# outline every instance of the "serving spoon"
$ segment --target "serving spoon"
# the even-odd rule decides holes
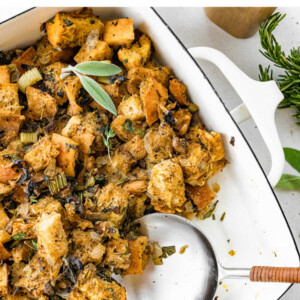
[[[184,245],[188,246],[184,254],[180,255],[173,255],[164,260],[163,268],[149,264],[142,276],[126,276],[124,282],[130,295],[135,295],[135,299],[164,299],[181,300],[185,299],[190,300],[212,300],[214,296],[220,280],[227,278],[248,278],[252,281],[263,282],[273,282],[300,283],[300,268],[280,267],[255,266],[250,269],[246,268],[225,268],[218,261],[211,244],[205,235],[191,221],[179,216],[160,213],[153,213],[145,216],[139,219],[140,227],[139,232],[144,235],[147,235],[151,241],[157,241],[160,245],[167,246],[175,245],[177,252]]]

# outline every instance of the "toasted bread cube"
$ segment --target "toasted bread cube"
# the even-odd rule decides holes
[[[134,67],[143,67],[145,63],[149,60],[151,53],[151,41],[146,35],[142,35],[139,39],[139,41],[134,44],[130,47],[125,47],[121,48],[118,52],[118,57],[119,59],[127,69],[130,69]]]
[[[132,193],[130,198],[129,199],[128,216],[129,214],[130,218],[134,220],[139,218],[143,216],[145,212],[146,206],[147,195],[146,194],[147,187],[146,182],[143,185],[139,183],[141,188],[143,188],[139,191],[146,191],[141,194],[140,192],[136,190],[127,190],[131,193]],[[138,186],[139,185],[134,186],[137,188]]]
[[[117,284],[115,281],[109,282],[100,278],[96,273],[96,267],[92,264],[87,264],[84,269],[79,275],[77,279],[76,283],[69,296],[68,295],[68,300],[80,300],[84,299],[89,300],[126,300],[126,292],[125,288]]]
[[[0,227],[5,228],[10,219],[9,218],[6,213],[1,203],[0,205]]]
[[[106,22],[104,26],[104,33],[103,40],[107,43],[114,48],[116,48],[123,45],[127,45],[134,41],[135,35],[134,37],[133,19],[129,18],[127,19],[119,19]]]
[[[134,241],[129,240],[128,243],[129,243],[130,259],[130,264],[129,268],[126,269],[125,274],[128,275],[135,275],[142,274],[149,259],[148,250],[148,238],[145,236],[140,236]]]
[[[60,154],[58,145],[53,145],[49,136],[45,136],[36,143],[30,148],[28,150],[24,157],[24,160],[32,167],[35,172],[37,172],[46,168],[47,168],[51,161],[51,159],[55,158]]]
[[[30,294],[32,299],[46,299],[41,297],[45,296],[44,288],[46,283],[49,282],[58,276],[60,269],[62,265],[62,261],[61,259],[56,262],[52,265],[48,264],[46,260],[38,251],[33,256],[30,261],[26,266],[22,268],[21,273],[15,285],[15,286],[20,288]]]
[[[213,161],[216,161],[224,159],[225,155],[221,134],[213,131],[209,132],[204,130],[199,129],[198,133],[198,137],[208,150],[211,157]]]
[[[151,203],[157,211],[165,213],[175,213],[177,208],[178,208],[186,202],[185,191],[185,186],[184,181],[183,172],[179,164],[176,163],[171,160],[165,160],[155,165],[152,169],[151,176],[147,191],[150,195]]]
[[[28,105],[27,116],[32,119],[36,120],[40,120],[44,118],[54,118],[54,117],[57,112],[57,107],[55,98],[54,98],[47,93],[35,88],[29,86],[29,87],[26,88],[26,93]]]
[[[66,234],[64,230],[62,221],[61,214],[54,212],[45,213],[42,214],[42,215],[36,226],[37,236],[38,240],[37,245],[38,251],[43,253],[43,255],[49,264],[53,265],[58,259],[67,254],[68,250],[68,244]]]
[[[126,211],[128,203],[129,194],[119,187],[111,183],[103,187],[100,194],[97,199],[97,211],[102,212],[106,214],[108,220],[118,226],[122,223],[126,215]]]
[[[101,238],[100,234],[94,231],[89,231],[85,232],[76,228],[72,233],[73,239],[75,246],[75,251],[73,254],[73,256],[79,259],[82,264],[85,264],[90,262],[93,263],[98,264],[102,262],[103,255],[105,254],[105,247],[100,243]]]
[[[131,132],[125,129],[126,121],[127,117],[122,115],[119,115],[112,121],[111,126],[111,127],[116,134],[121,140],[125,141],[129,140],[135,136],[135,132]]]
[[[145,118],[145,115],[144,115],[142,103],[140,98],[138,95],[134,95],[132,96],[121,101],[121,102],[118,107],[118,114],[126,116],[129,119],[133,121],[136,120],[141,120]]]
[[[6,83],[10,83],[10,73],[7,65],[2,65],[4,66],[0,66],[0,84]]]
[[[80,92],[80,90],[82,86],[80,80],[77,76],[72,76],[67,78],[64,82],[64,87],[67,97],[69,101],[69,105],[67,110],[67,114],[73,116],[78,114],[84,109],[77,104],[76,99],[78,96]]]
[[[82,46],[85,42],[88,34],[93,30],[98,30],[100,34],[103,30],[103,24],[93,13],[91,9],[83,9],[81,10],[73,11],[68,13],[66,12],[58,12],[53,19],[49,20],[46,25],[46,29],[49,42],[51,43],[54,48],[59,48],[64,49],[68,47],[72,48],[78,46]]]
[[[153,78],[148,78],[147,80],[142,82],[140,86],[140,96],[144,106],[144,111],[146,116],[146,120],[149,126],[150,126],[155,122],[158,120],[158,108],[159,104],[165,105],[168,98],[168,91],[163,85]]]
[[[147,154],[147,152],[144,145],[144,139],[143,139],[139,136],[137,135],[134,137],[129,141],[122,145],[122,148],[130,153],[132,156],[136,161],[144,158]]]
[[[106,251],[105,255],[104,264],[114,268],[122,269],[126,270],[130,265],[130,257],[129,244],[128,240],[126,240],[119,238],[120,239],[115,239],[108,242],[106,246]]]
[[[193,202],[197,207],[200,211],[206,208],[213,200],[216,196],[216,193],[212,191],[207,183],[206,183],[202,186],[192,186],[187,184],[186,187],[187,194],[188,196]]]
[[[175,78],[170,81],[169,88],[171,94],[178,103],[185,106],[189,105],[190,103],[187,98],[187,90],[186,86],[177,79]]]
[[[2,264],[4,265],[0,266],[0,296],[2,297],[6,297],[8,294],[8,277],[9,273],[8,271],[7,264]]]
[[[24,239],[32,239],[36,238],[36,233],[34,228],[35,224],[35,222],[34,221],[25,223],[23,219],[18,219],[14,221],[12,227],[13,228],[12,232],[12,236],[22,233],[24,233],[25,234]]]
[[[87,44],[83,45],[77,54],[75,55],[74,60],[78,63],[89,61],[96,61],[111,60],[113,53],[112,49],[109,46],[106,42],[98,40],[93,47],[89,47]]]
[[[37,60],[40,65],[54,64],[52,63],[58,62],[69,63],[72,59],[76,49],[72,48],[61,49],[59,50],[54,48],[48,40],[46,34],[40,41],[38,44],[37,48],[37,52],[38,58]]]
[[[32,249],[24,243],[19,245],[17,246],[19,247],[14,247],[12,250],[12,257],[14,262],[17,263],[18,263],[22,261],[27,261],[30,256],[32,255],[33,251],[33,249]]]
[[[5,243],[10,241],[11,239],[11,237],[9,233],[4,229],[0,229],[0,243],[5,244]]]
[[[14,170],[11,166],[11,164],[1,163],[0,164],[0,183],[9,184],[11,180],[15,180],[19,178],[20,174]],[[0,214],[1,216],[1,211]]]
[[[149,62],[150,63],[147,63],[146,67],[134,67],[129,70],[127,74],[128,81],[127,82],[127,89],[130,94],[135,94],[139,92],[139,89],[141,82],[146,80],[147,78],[152,77],[154,78],[163,85],[167,87],[169,82],[169,78],[170,72],[169,68],[164,66],[158,66],[154,65]]]
[[[3,245],[4,244],[0,243],[0,262],[8,259],[11,255],[6,249]]]
[[[67,100],[68,99],[67,95],[65,91],[64,80],[60,78],[62,68],[68,67],[67,66],[67,65],[60,62],[56,62],[56,63],[47,66],[43,69],[44,79],[44,83],[46,87],[51,93],[51,94],[56,100],[58,105],[60,105],[64,104]]]
[[[125,175],[126,174],[130,171],[132,165],[135,161],[131,154],[122,147],[120,147],[120,148],[116,150],[112,158],[111,159],[112,161],[111,166],[109,164],[108,168],[110,169],[112,167],[120,172]]]
[[[133,180],[135,181],[130,181],[125,183],[122,187],[123,190],[129,192],[130,195],[140,195],[145,192],[146,192],[147,188],[147,184],[146,181],[142,180]]]
[[[12,64],[14,64],[18,67],[17,68],[21,75],[27,71],[27,68],[24,66],[33,66],[37,65],[37,61],[36,63],[37,57],[37,53],[33,46],[27,48],[21,55],[16,58],[15,58],[12,60]]]
[[[52,142],[53,144],[58,146],[59,148],[59,154],[57,158],[57,163],[63,170],[66,175],[66,176],[70,176],[74,177],[75,175],[75,165],[78,154],[78,143],[74,142],[73,140],[55,133],[54,133],[52,137]]]
[[[63,129],[62,131],[62,135],[69,138],[78,143],[79,147],[79,151],[88,154],[90,150],[90,148],[95,138],[93,134],[93,128],[87,124],[84,120],[82,116],[78,115],[76,115],[71,118]]]

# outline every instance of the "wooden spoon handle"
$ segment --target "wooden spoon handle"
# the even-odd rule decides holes
[[[300,283],[300,268],[298,267],[277,267],[257,266],[253,266],[250,271],[250,279],[251,281],[262,282],[277,282],[296,283]]]

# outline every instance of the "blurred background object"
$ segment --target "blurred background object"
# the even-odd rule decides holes
[[[256,33],[259,28],[260,24],[270,16],[276,9],[276,7],[205,7],[204,10],[207,17],[214,23],[228,33],[237,38],[247,38],[252,36]]]

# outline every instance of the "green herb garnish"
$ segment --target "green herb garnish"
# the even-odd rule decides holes
[[[130,119],[126,119],[124,124],[122,125],[125,130],[131,133],[134,133],[135,132],[133,124],[131,120]]]
[[[300,48],[291,48],[289,55],[285,54],[280,45],[273,34],[273,32],[278,25],[284,18],[287,15],[282,15],[279,13],[275,13],[261,25],[259,32],[261,45],[265,51],[260,51],[266,58],[273,62],[276,67],[284,69],[284,73],[280,75],[275,79],[280,89],[284,96],[284,98],[279,105],[279,108],[294,107],[297,109],[296,118],[300,119]],[[264,69],[261,65],[259,67],[260,74],[259,79],[262,81],[268,81],[273,79],[273,73],[270,66]],[[300,125],[300,121],[296,124]]]
[[[210,217],[211,217],[211,216],[215,209],[217,205],[218,201],[218,199],[213,205],[211,209],[204,215],[204,219],[206,219]]]
[[[110,97],[100,85],[96,81],[89,77],[83,75],[102,76],[109,76],[119,74],[122,70],[118,66],[107,62],[101,61],[103,62],[95,61],[91,61],[89,62],[85,62],[78,64],[74,66],[69,65],[68,67],[62,69],[61,79],[67,77],[72,72],[79,77],[81,83],[84,88],[92,97],[99,104],[110,112],[116,115],[117,111],[115,105]]]
[[[18,233],[10,237],[14,240],[17,241],[24,239],[26,236],[26,234],[21,232],[19,233]]]
[[[282,175],[279,181],[275,187],[280,189],[289,190],[300,190],[300,177],[295,175],[287,174],[282,174]],[[295,149],[289,148],[283,148],[284,152],[286,161],[296,170],[300,173],[300,151]]]
[[[166,247],[162,247],[163,254],[163,258],[167,258],[165,257],[169,256],[173,255],[176,251],[176,247],[174,246],[164,246]]]
[[[37,241],[35,240],[30,241],[32,242],[32,245],[35,252],[37,249]]]

